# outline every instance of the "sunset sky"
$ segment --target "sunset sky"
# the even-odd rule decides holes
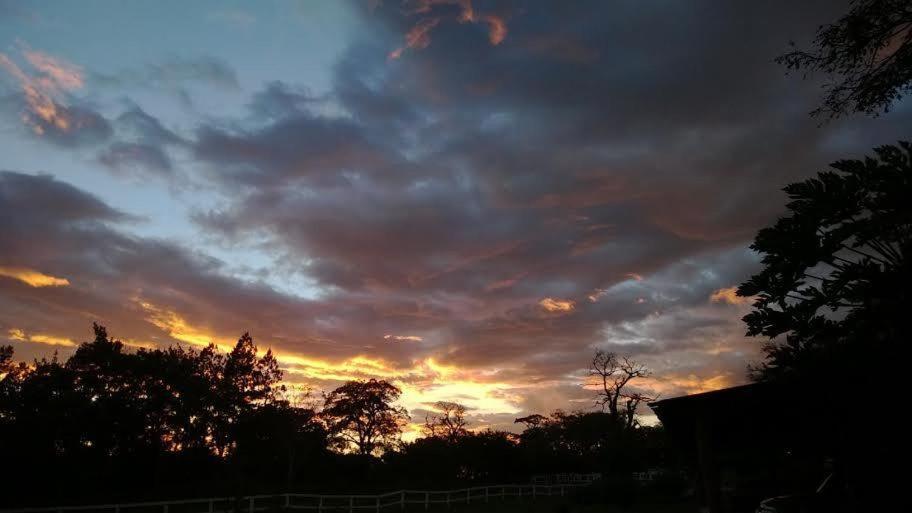
[[[911,125],[909,102],[876,120],[856,117],[826,123],[807,115],[820,102],[820,83],[787,73],[772,60],[847,9],[841,2],[657,2],[627,1],[521,2],[360,0],[348,2],[0,2],[0,344],[12,344],[19,359],[71,354],[97,321],[123,342],[138,347],[216,343],[229,348],[244,331],[278,354],[288,381],[326,391],[346,379],[378,377],[402,386],[402,402],[420,422],[429,403],[448,399],[468,405],[471,425],[510,428],[520,414],[592,408],[593,392],[582,387],[588,362],[597,347],[631,356],[655,371],[642,385],[666,398],[745,382],[747,364],[759,358],[760,340],[745,339],[741,319],[750,306],[732,290],[758,268],[759,258],[747,248],[756,231],[785,211],[781,186],[819,171],[836,158],[861,156]]]

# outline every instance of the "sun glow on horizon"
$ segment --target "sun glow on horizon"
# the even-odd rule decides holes
[[[404,365],[362,354],[334,361],[315,357],[278,348],[259,338],[258,347],[270,347],[284,372],[288,383],[321,389],[332,387],[349,380],[379,379],[387,380],[403,390],[399,403],[409,410],[424,409],[435,402],[444,400],[462,402],[473,414],[518,413],[521,397],[513,392],[517,387],[508,383],[492,381],[482,372],[475,372],[439,362],[435,357],[417,358]],[[207,346],[212,342],[222,351],[229,352],[233,346],[216,342],[224,337],[192,324],[174,310],[156,305],[136,297],[135,301],[146,314],[146,320],[165,332],[171,338],[197,346]],[[264,348],[259,354],[265,354]]]

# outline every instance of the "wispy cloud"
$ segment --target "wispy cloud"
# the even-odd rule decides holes
[[[0,65],[17,83],[24,97],[27,107],[21,118],[36,134],[42,135],[50,126],[66,133],[74,128],[74,120],[63,104],[59,103],[65,92],[82,88],[84,84],[82,73],[78,67],[63,60],[38,51],[26,49],[19,50],[31,69],[23,69],[8,54],[0,53]]]
[[[95,141],[109,137],[112,131],[106,119],[91,110],[72,104],[70,93],[82,89],[85,84],[83,71],[80,67],[65,60],[31,48],[21,41],[18,46],[22,65],[7,53],[0,53],[0,68],[14,81],[23,105],[19,120],[35,135],[65,145],[70,145],[83,141]]]
[[[401,341],[416,342],[420,342],[424,339],[422,337],[413,335],[397,335],[387,334],[382,337],[386,340]]]
[[[431,42],[431,33],[441,22],[455,19],[458,23],[483,24],[488,27],[488,38],[491,45],[496,46],[502,43],[506,37],[508,32],[506,21],[503,17],[490,13],[479,13],[473,7],[471,0],[417,0],[407,11],[409,15],[427,16],[418,20],[406,34],[404,45],[395,49],[387,55],[391,59],[399,59],[405,50],[420,50],[428,47]],[[434,13],[435,6],[455,6],[459,9],[457,14]]]
[[[71,283],[65,278],[61,278],[53,276],[31,269],[20,267],[14,267],[0,266],[0,276],[16,279],[33,287],[39,288],[42,287],[56,287],[69,285]]]
[[[7,335],[9,339],[21,342],[29,342],[48,345],[70,347],[74,347],[78,344],[68,338],[64,337],[38,333],[34,334],[28,334],[21,329],[13,328],[8,330]]]

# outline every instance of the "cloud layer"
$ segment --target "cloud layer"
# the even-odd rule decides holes
[[[333,65],[330,90],[315,95],[305,86],[261,76],[257,90],[240,92],[244,113],[201,115],[188,125],[130,101],[78,127],[92,136],[69,136],[29,101],[28,87],[39,87],[61,116],[89,115],[81,70],[45,54],[25,69],[4,54],[0,63],[15,80],[13,94],[27,103],[28,122],[75,152],[79,142],[92,141],[93,163],[149,182],[165,177],[177,197],[208,196],[189,205],[186,219],[202,243],[141,234],[145,221],[61,180],[26,169],[0,173],[0,331],[28,355],[46,354],[51,341],[81,340],[92,320],[101,321],[133,345],[228,343],[245,330],[277,351],[290,380],[326,388],[350,377],[384,377],[401,383],[408,407],[421,409],[438,400],[464,401],[478,424],[507,426],[515,414],[592,407],[592,391],[584,387],[587,362],[596,347],[636,357],[656,371],[642,386],[667,396],[741,383],[760,343],[744,339],[740,318],[750,306],[730,292],[759,265],[746,247],[756,230],[783,211],[782,185],[816,172],[833,159],[863,154],[869,147],[900,137],[910,120],[903,108],[879,120],[841,120],[822,127],[806,116],[817,100],[816,83],[786,76],[771,60],[793,39],[805,38],[841,10],[830,2],[803,5],[702,3],[647,5],[637,2],[510,3],[429,0],[354,7],[364,28]],[[100,89],[153,86],[173,89],[190,80],[237,91],[240,80],[224,60],[204,58],[131,68],[116,78],[91,75]],[[238,275],[230,255],[253,252],[268,263],[254,277]],[[62,280],[55,286],[36,286],[23,276]]]

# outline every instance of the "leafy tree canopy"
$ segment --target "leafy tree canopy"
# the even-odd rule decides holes
[[[344,450],[353,449],[364,456],[385,450],[393,446],[398,440],[404,424],[409,420],[408,412],[403,408],[392,405],[401,396],[401,390],[394,385],[382,380],[371,379],[366,381],[349,381],[326,395],[322,415],[328,425],[330,433],[334,436],[334,443],[337,449]]]
[[[907,0],[854,0],[851,11],[834,23],[820,27],[811,50],[795,50],[779,57],[777,61],[790,69],[825,73],[831,77],[825,85],[825,97],[822,106],[814,111],[814,116],[824,113],[834,118],[855,111],[874,115],[888,111],[891,105],[912,89],[912,4]]]
[[[909,324],[906,318],[912,274],[907,258],[912,242],[912,145],[904,141],[898,145],[876,148],[874,156],[862,160],[844,160],[832,164],[832,171],[821,172],[815,177],[786,187],[789,215],[759,232],[751,248],[762,254],[763,269],[738,288],[738,295],[755,297],[754,310],[745,317],[749,336],[765,336],[769,341],[766,347],[767,361],[759,370],[759,377],[767,378],[802,370],[819,369],[833,370],[832,364],[838,362],[850,366],[861,366],[860,358],[883,359],[909,338]]]

